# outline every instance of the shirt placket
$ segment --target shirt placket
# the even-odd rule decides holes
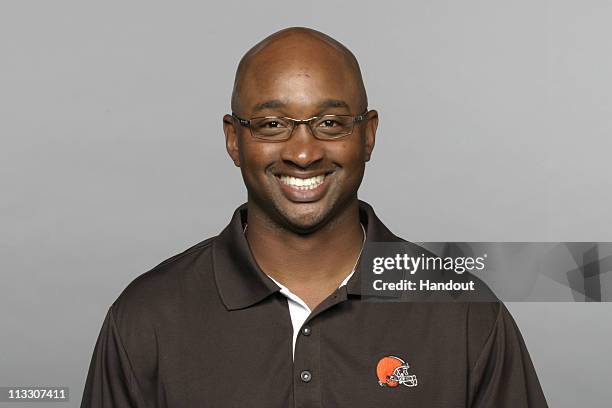
[[[315,309],[306,320],[300,329],[296,340],[293,369],[294,399],[295,408],[319,408],[323,406],[321,398],[324,377],[321,368],[321,341],[323,329],[321,315],[337,304],[347,300],[346,286],[343,286],[334,292],[318,306]]]

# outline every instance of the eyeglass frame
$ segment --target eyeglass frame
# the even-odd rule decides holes
[[[288,117],[278,116],[273,116],[253,117],[250,119],[244,119],[232,112],[231,116],[237,120],[243,127],[248,127],[252,137],[258,140],[262,140],[268,142],[284,142],[289,140],[292,136],[293,132],[298,125],[303,124],[308,125],[312,135],[318,140],[326,141],[339,139],[351,135],[353,132],[355,123],[359,123],[366,119],[366,117],[370,110],[366,108],[363,113],[355,116],[349,115],[341,115],[331,114],[315,116],[310,118],[301,120]],[[349,133],[329,138],[323,138],[317,137],[314,130],[311,125],[312,120],[313,121],[327,116],[337,117],[335,116],[352,117],[353,127]],[[289,120],[292,124],[291,132],[287,138],[283,139],[277,139],[277,140],[259,137],[254,134],[251,126],[250,125],[251,121],[255,119],[274,119],[276,118]]]

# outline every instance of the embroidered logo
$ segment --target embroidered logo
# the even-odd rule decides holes
[[[410,367],[405,361],[398,357],[394,356],[385,356],[379,360],[376,370],[379,385],[385,387],[396,387],[401,384],[409,387],[413,387],[417,386],[417,379],[416,375],[411,375],[408,371]]]

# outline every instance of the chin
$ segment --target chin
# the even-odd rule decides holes
[[[277,206],[277,212],[281,219],[283,224],[293,231],[306,233],[316,230],[322,226],[329,217],[332,212],[332,206],[325,206],[315,203],[306,203],[302,204],[293,204],[289,206]]]

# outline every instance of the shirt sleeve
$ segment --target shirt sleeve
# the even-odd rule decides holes
[[[96,343],[89,369],[81,404],[81,408],[101,408],[105,407],[122,408],[139,408],[145,406],[141,398],[129,358],[123,344],[117,328],[111,307],[106,316]]]
[[[500,302],[493,326],[480,351],[470,372],[468,396],[468,406],[472,408],[488,408],[492,407],[501,408],[535,408],[548,407],[533,365],[524,341],[514,320],[505,306]]]

